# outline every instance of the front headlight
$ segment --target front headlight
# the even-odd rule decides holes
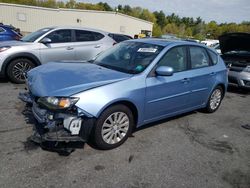
[[[2,46],[4,47],[0,47],[0,52],[2,52],[7,50],[12,47],[8,46]]]
[[[39,98],[37,102],[41,105],[49,109],[55,110],[66,109],[72,107],[79,99],[80,98],[72,97],[42,97],[40,98]]]

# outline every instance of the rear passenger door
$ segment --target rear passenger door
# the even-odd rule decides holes
[[[191,91],[190,96],[190,101],[192,102],[192,106],[195,107],[202,106],[200,105],[205,104],[208,97],[210,93],[212,87],[214,86],[215,82],[216,73],[211,65],[210,59],[206,49],[202,47],[196,46],[189,46],[190,62],[190,71],[192,72],[192,76],[190,79],[190,87]]]
[[[84,30],[74,30],[74,46],[75,56],[77,60],[90,60],[96,56],[98,54],[103,51],[103,42],[102,40],[105,36],[103,34],[96,32]]]
[[[72,30],[68,29],[61,29],[52,32],[45,36],[45,37],[50,39],[52,41],[51,42],[46,44],[40,43],[40,58],[43,64],[44,63],[50,62],[52,61],[69,60],[73,60],[75,59],[75,55],[73,46],[72,35]]]

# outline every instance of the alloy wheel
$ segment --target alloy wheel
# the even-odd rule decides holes
[[[129,128],[129,119],[128,115],[123,112],[114,112],[116,113],[112,113],[104,122],[102,128],[101,135],[102,133],[102,138],[106,143],[111,144],[115,144],[119,142],[127,135]]]

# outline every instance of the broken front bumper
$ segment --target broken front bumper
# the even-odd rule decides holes
[[[35,131],[32,137],[33,141],[40,143],[45,141],[68,142],[80,141],[87,142],[93,126],[95,122],[95,118],[91,117],[85,116],[79,108],[75,112],[67,111],[51,111],[40,107],[35,101],[34,97],[29,93],[20,93],[19,98],[26,103],[27,103],[32,113],[35,118],[36,122],[34,125],[34,129]]]

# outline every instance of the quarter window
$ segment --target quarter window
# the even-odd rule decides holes
[[[174,70],[174,72],[178,72],[182,71],[187,70],[187,62],[186,47],[182,46],[180,47],[175,47],[169,50],[158,63],[158,67],[161,66],[165,66],[172,67]]]
[[[46,36],[47,38],[51,39],[51,43],[62,43],[69,42],[73,41],[71,39],[71,30],[59,30],[55,31],[51,33]]]
[[[100,33],[89,31],[80,30],[76,30],[75,32],[76,36],[76,40],[77,42],[92,41],[96,41],[101,39],[105,36]]]
[[[191,66],[192,69],[205,67],[209,66],[209,59],[205,49],[204,48],[192,46],[193,47],[190,47]]]
[[[218,60],[218,58],[217,54],[216,54],[210,50],[208,50],[208,52],[211,58],[213,65],[217,64]]]

